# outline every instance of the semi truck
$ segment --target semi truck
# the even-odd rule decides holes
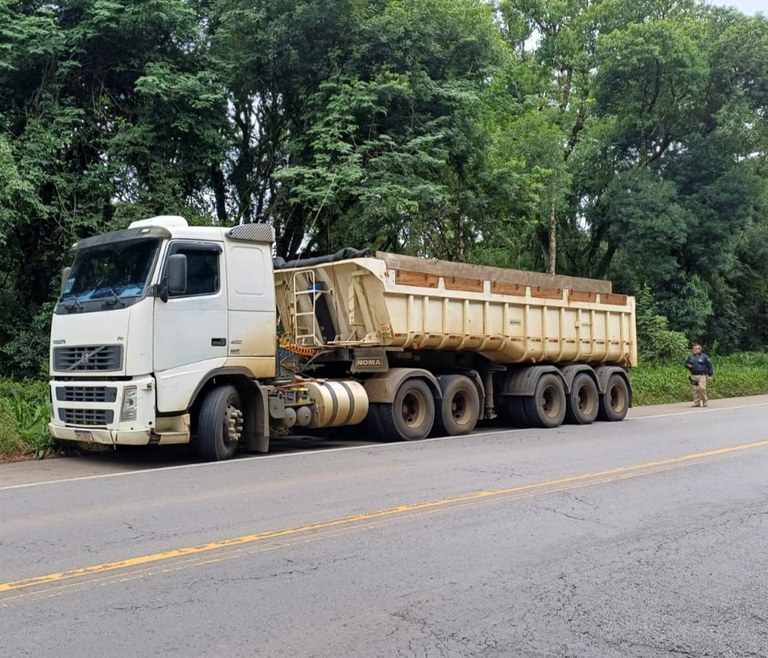
[[[181,216],[160,216],[134,222],[128,228],[79,240],[72,248],[73,262],[63,273],[61,293],[53,312],[50,349],[51,433],[56,440],[114,445],[194,444],[203,460],[230,459],[238,449],[267,453],[271,439],[289,434],[359,425],[366,436],[385,441],[470,434],[480,420],[497,418],[512,425],[544,428],[624,419],[633,399],[627,370],[637,362],[634,298],[613,293],[609,282],[347,249],[330,256],[286,262],[273,258],[274,230],[268,224],[193,227]]]

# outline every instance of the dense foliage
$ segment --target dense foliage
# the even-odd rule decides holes
[[[644,296],[642,332],[651,358],[677,350],[681,340],[703,340],[711,352],[766,348],[768,341],[768,21],[693,0],[21,0],[0,0],[0,357],[0,375],[37,376],[44,372],[48,317],[69,244],[83,236],[123,227],[132,219],[155,214],[183,214],[196,223],[272,222],[278,233],[277,253],[289,259],[302,251],[328,252],[347,245],[614,280],[616,291]]]

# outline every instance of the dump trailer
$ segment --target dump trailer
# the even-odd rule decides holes
[[[118,445],[195,443],[203,459],[229,459],[239,447],[256,452],[268,452],[270,438],[293,432],[358,425],[380,440],[417,440],[432,435],[469,434],[481,420],[498,417],[515,426],[552,427],[623,419],[633,400],[627,371],[637,360],[634,298],[612,293],[610,282],[527,272],[348,249],[331,256],[290,262],[272,261],[273,229],[262,224],[221,227],[190,227],[182,217],[163,216],[132,223],[128,229],[84,239],[73,246],[73,265],[65,270],[52,324],[50,365],[52,408],[50,431],[55,439]]]

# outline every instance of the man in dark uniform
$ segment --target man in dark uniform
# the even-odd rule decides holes
[[[693,407],[706,406],[708,401],[707,390],[707,382],[709,378],[713,376],[713,368],[712,363],[708,356],[702,352],[702,348],[700,344],[695,344],[692,348],[692,353],[686,361],[685,366],[690,372],[690,380],[693,387],[693,394],[694,402]]]

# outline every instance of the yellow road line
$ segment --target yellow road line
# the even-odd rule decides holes
[[[764,440],[632,465],[618,467],[598,472],[587,473],[508,488],[472,492],[455,497],[410,504],[292,527],[268,531],[106,563],[4,583],[0,583],[0,593],[47,585],[108,572],[133,568],[154,563],[282,538],[293,537],[302,534],[365,523],[408,514],[435,510],[452,506],[458,506],[511,495],[523,497],[537,493],[552,493],[571,488],[607,483],[658,472],[707,458],[731,454],[768,446],[768,440]]]

